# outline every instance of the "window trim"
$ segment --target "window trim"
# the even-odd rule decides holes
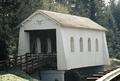
[[[47,52],[50,53],[52,52],[52,45],[51,38],[47,38]]]
[[[71,52],[74,52],[75,51],[74,42],[74,38],[72,36],[70,39],[70,46]]]
[[[80,36],[79,43],[80,52],[83,52],[84,48],[83,47],[83,38],[81,37]]]
[[[92,51],[91,44],[91,40],[92,39],[88,38],[88,52],[91,52]]]
[[[96,52],[100,51],[99,50],[99,43],[97,37],[95,40],[95,44]]]

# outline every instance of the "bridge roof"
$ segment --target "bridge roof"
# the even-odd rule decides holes
[[[31,19],[31,16],[33,16],[38,13],[44,14],[45,15],[51,19],[57,22],[61,25],[63,26],[61,27],[67,27],[78,28],[89,29],[96,30],[107,31],[107,29],[100,25],[88,18],[84,17],[77,16],[68,14],[59,13],[50,11],[42,10],[38,10],[34,13],[24,21],[23,22],[27,21],[30,17]]]
[[[68,14],[64,14],[50,11],[40,10],[39,11],[41,12],[53,19],[55,20],[65,27],[72,27],[79,28],[92,29],[101,30],[105,30],[106,32],[107,29],[96,23],[90,19],[89,18],[77,16]]]

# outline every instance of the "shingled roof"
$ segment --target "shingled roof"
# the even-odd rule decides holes
[[[91,29],[98,30],[107,31],[107,29],[96,23],[90,19],[89,18],[77,16],[68,14],[59,13],[50,11],[43,10],[39,10],[35,12],[37,13],[41,13],[45,15],[54,20],[60,24],[64,27],[72,27],[76,28]],[[33,16],[35,14],[34,12]]]

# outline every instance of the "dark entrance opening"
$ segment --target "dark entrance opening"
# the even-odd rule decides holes
[[[39,68],[39,70],[56,70],[57,68],[57,53],[56,48],[57,50],[56,37],[56,30],[54,29],[48,29],[44,30],[34,30],[26,31],[24,32],[29,32],[30,39],[29,43],[30,41],[30,53],[26,53],[25,58],[26,56],[26,66],[25,66],[26,68],[27,71],[29,69],[26,67],[27,66],[28,66],[28,67],[32,65],[32,68]],[[32,64],[27,63],[29,61],[33,61],[31,62]],[[33,70],[34,72],[34,69]]]
[[[43,54],[50,53],[56,53],[56,30],[54,29],[51,29],[47,30],[43,30],[31,31],[30,34],[30,52],[33,53],[45,53]]]

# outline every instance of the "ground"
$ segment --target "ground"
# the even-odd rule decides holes
[[[36,74],[29,75],[24,72],[20,71],[16,69],[12,69],[14,68],[10,69],[8,70],[10,71],[5,72],[7,71],[0,71],[0,81],[39,81],[38,76],[37,78]]]

